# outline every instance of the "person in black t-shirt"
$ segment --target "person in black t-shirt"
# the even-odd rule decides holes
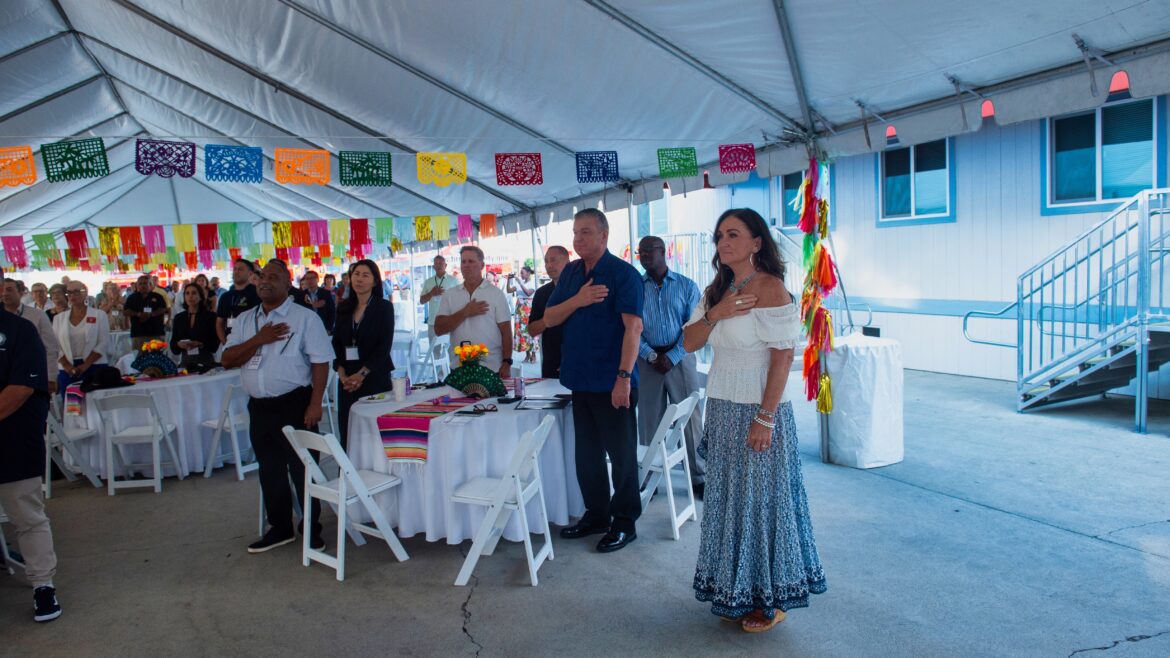
[[[136,292],[130,295],[125,304],[125,314],[130,320],[130,335],[133,349],[137,350],[146,342],[153,339],[164,339],[166,331],[164,324],[168,306],[166,301],[159,293],[154,292],[150,277],[143,274],[136,281]]]
[[[561,272],[569,261],[569,251],[562,246],[554,245],[547,249],[544,259],[545,267],[552,280],[536,290],[533,299],[527,329],[530,336],[542,336],[541,341],[542,360],[541,365],[541,376],[545,378],[558,379],[560,375],[563,327],[546,327],[543,319],[545,310]]]
[[[49,407],[48,377],[44,347],[33,324],[0,307],[0,438],[0,503],[15,528],[17,540],[25,565],[25,576],[34,588],[34,621],[53,620],[62,613],[52,581],[57,564],[49,520],[45,514],[41,482],[45,467],[44,429]]]
[[[226,344],[228,336],[234,323],[235,318],[246,311],[259,305],[261,301],[256,288],[250,281],[255,269],[251,261],[242,258],[236,260],[233,267],[233,287],[223,294],[218,300],[216,330],[221,345]]]

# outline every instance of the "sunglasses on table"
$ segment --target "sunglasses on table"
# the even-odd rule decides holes
[[[490,412],[496,412],[499,410],[495,404],[475,404],[472,409],[477,412],[483,413]]]

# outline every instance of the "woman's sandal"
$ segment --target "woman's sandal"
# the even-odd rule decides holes
[[[786,614],[780,610],[775,610],[774,616],[770,619],[766,618],[761,611],[757,610],[749,613],[742,618],[741,625],[743,631],[750,633],[762,633],[770,630],[786,618]]]

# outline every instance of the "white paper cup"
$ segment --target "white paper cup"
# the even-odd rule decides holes
[[[406,378],[403,377],[393,378],[392,382],[394,398],[397,401],[404,401],[407,395],[406,388]]]

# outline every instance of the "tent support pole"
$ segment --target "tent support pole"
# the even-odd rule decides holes
[[[627,189],[627,207],[628,227],[630,251],[629,257],[631,264],[635,263],[636,239],[636,219],[634,209],[632,187]]]

